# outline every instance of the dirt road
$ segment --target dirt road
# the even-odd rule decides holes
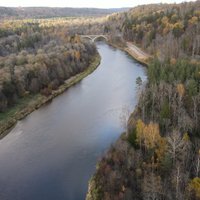
[[[148,54],[144,52],[132,43],[131,42],[127,42],[127,46],[129,51],[130,51],[131,54],[133,54],[133,56],[140,60],[144,60],[144,61],[149,59],[151,56]]]

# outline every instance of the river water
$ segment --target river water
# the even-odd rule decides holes
[[[48,104],[34,112],[24,119],[18,122],[14,129],[5,137],[0,142],[0,200],[84,200],[86,195],[88,185],[88,181],[95,170],[95,165],[109,147],[119,136],[123,129],[121,118],[123,110],[133,110],[137,102],[136,78],[139,76],[144,80],[146,80],[145,68],[132,59],[125,53],[119,50],[113,48],[104,43],[96,43],[102,59],[100,66],[94,72]]]

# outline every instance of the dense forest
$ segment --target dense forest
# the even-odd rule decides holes
[[[194,3],[184,3],[179,5],[167,6],[158,6],[152,7],[153,11],[149,11],[148,7],[139,7],[137,13],[140,13],[139,17],[136,15],[134,10],[127,14],[126,18],[123,25],[123,30],[124,38],[135,42],[141,44],[142,47],[146,49],[151,53],[156,55],[165,57],[174,58],[190,56],[194,57],[199,55],[200,50],[199,41],[199,36],[200,28],[199,24],[200,16],[200,6],[199,2]]]
[[[199,137],[200,101],[199,85],[200,77],[199,73],[200,66],[185,60],[181,60],[174,63],[161,63],[157,60],[148,67],[148,71],[149,81],[146,87],[141,92],[139,103],[135,111],[130,118],[127,133],[122,135],[120,139],[111,148],[99,164],[95,175],[91,182],[91,192],[88,196],[88,199],[117,199],[164,199],[168,200],[175,199],[185,200],[189,199],[194,200],[200,198],[200,180],[199,176],[200,168],[200,153],[199,155],[200,143]],[[142,87],[141,81],[138,77],[138,88]]]
[[[84,70],[89,64],[96,54],[96,47],[92,43],[85,41],[81,41],[80,37],[76,35],[68,35],[66,31],[55,26],[51,26],[43,28],[39,23],[31,21],[4,21],[0,26],[0,105],[0,112],[6,111],[7,108],[13,105],[21,98],[30,94],[35,94],[40,92],[41,94],[48,95],[67,79],[72,76]]]
[[[131,41],[138,45],[153,55],[154,59],[149,64],[147,69],[148,81],[146,85],[141,81],[140,77],[136,80],[140,97],[139,102],[135,110],[130,117],[128,123],[127,130],[110,149],[105,155],[97,166],[97,170],[90,182],[87,198],[89,200],[105,199],[108,200],[116,199],[161,200],[196,200],[200,199],[200,86],[200,65],[199,61],[200,49],[199,43],[200,11],[200,3],[198,2],[168,5],[166,4],[140,6],[133,9],[126,13],[120,14],[115,14],[109,17],[106,26],[106,30],[121,36],[124,41]],[[124,23],[118,23],[118,20]]]
[[[139,6],[129,11],[122,14],[113,14],[110,18],[111,24],[115,24],[115,28],[118,32],[122,34],[124,39],[138,44],[144,49],[150,53],[157,56],[161,59],[169,58],[188,57],[188,56],[193,58],[198,57],[200,50],[200,40],[199,36],[200,28],[199,22],[200,18],[200,4],[197,0],[197,2],[184,3],[180,4],[160,4],[143,6]],[[109,27],[112,31],[112,26],[108,23],[107,29],[109,30]],[[118,24],[121,20],[122,25]],[[113,22],[118,21],[118,23]]]

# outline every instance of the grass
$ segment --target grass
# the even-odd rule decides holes
[[[9,118],[13,116],[24,108],[30,103],[33,101],[34,101],[39,98],[37,97],[42,95],[37,94],[39,95],[29,95],[18,100],[15,104],[15,105],[10,108],[5,111],[7,112],[0,113],[0,123],[3,120],[7,120]]]

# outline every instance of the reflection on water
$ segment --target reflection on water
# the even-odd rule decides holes
[[[0,199],[7,200],[84,200],[87,190],[87,184],[89,179],[94,172],[96,162],[106,150],[117,138],[123,130],[120,121],[120,116],[125,106],[132,111],[137,102],[136,94],[137,96],[135,80],[139,75],[143,80],[146,79],[145,70],[141,65],[137,63],[122,51],[114,49],[103,43],[98,43],[98,48],[102,58],[101,65],[90,75],[79,83],[69,89],[63,94],[56,98],[49,104],[44,106],[31,114],[23,120],[19,122],[13,130],[4,138],[0,142]]]

